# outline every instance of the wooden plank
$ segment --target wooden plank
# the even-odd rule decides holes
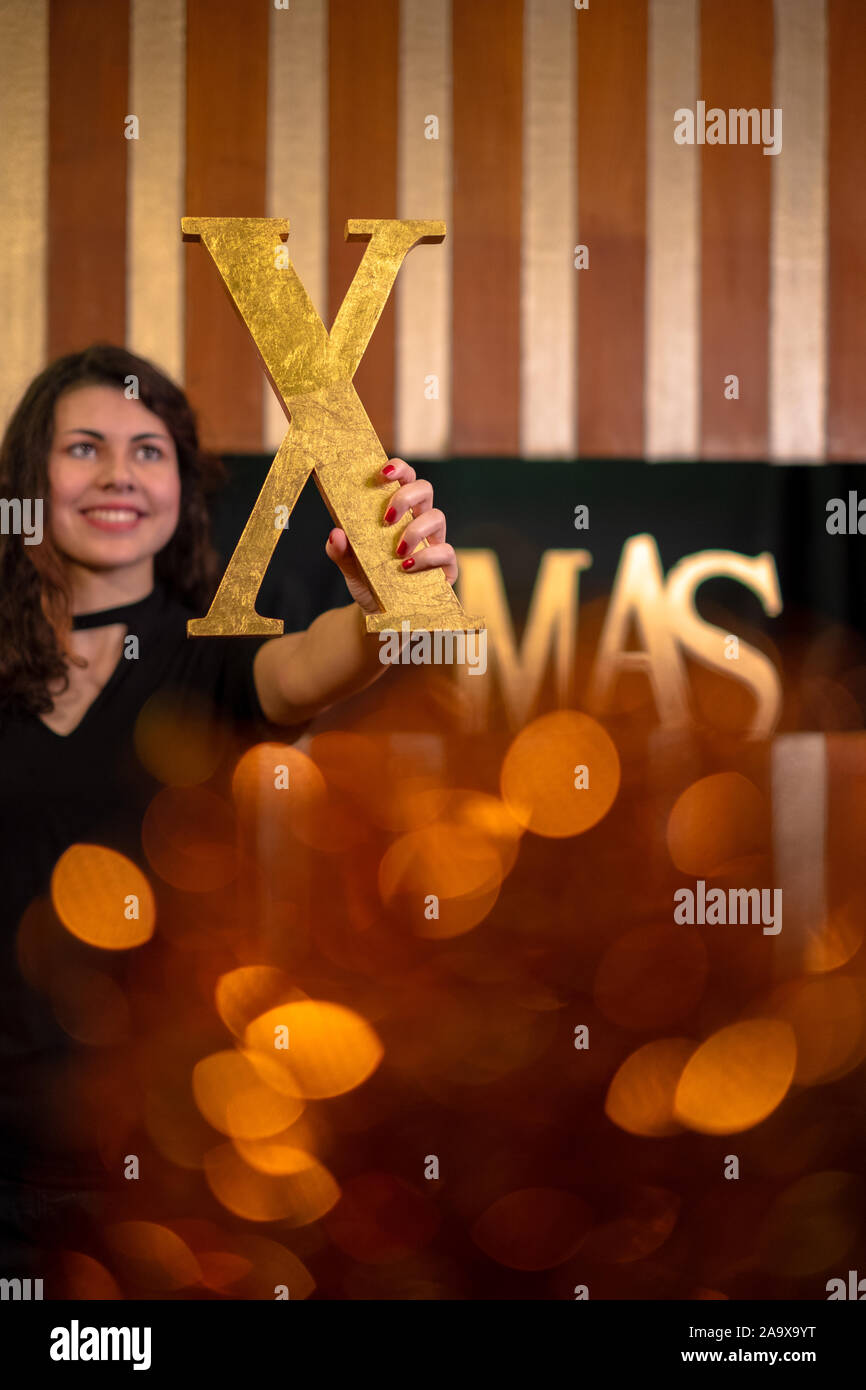
[[[649,13],[648,116],[645,455],[652,460],[697,459],[699,423],[700,149],[678,145],[673,138],[673,112],[684,107],[694,108],[698,98],[699,0],[651,0]]]
[[[702,263],[701,312],[702,456],[715,459],[760,459],[768,456],[770,231],[772,165],[779,156],[765,156],[760,144],[704,144],[701,153],[701,241]],[[773,108],[773,0],[731,0],[722,7],[716,0],[702,0],[700,96],[708,109]],[[724,382],[728,374],[739,377],[739,399],[726,399]]]
[[[318,0],[294,0],[290,11],[271,9],[270,34],[267,158],[267,215],[290,220],[289,253],[291,261],[323,322],[329,324],[327,300],[328,237],[327,122],[328,63],[327,56],[327,8]],[[274,390],[266,383],[264,399],[264,446],[274,455],[286,433],[286,416]]]
[[[187,0],[187,147],[185,216],[265,216],[269,7],[239,5],[233,0]],[[263,391],[269,389],[250,334],[236,313],[211,258],[199,243],[186,244],[185,340],[186,388],[199,415],[202,439],[207,447],[229,451],[259,451],[262,447]]]
[[[353,0],[329,0],[329,120],[328,299],[330,328],[360,261],[364,246],[344,240],[345,223],[352,218],[394,218],[397,214],[397,104],[399,36],[399,0],[378,0],[375,5],[359,5]],[[354,378],[359,397],[387,453],[393,453],[395,394],[395,313],[393,290]]]
[[[48,0],[31,0],[23,9],[0,5],[0,51],[3,55],[4,80],[0,86],[0,178],[0,243],[4,247],[0,267],[0,301],[4,311],[4,350],[0,358],[0,418],[7,421],[30,381],[45,366],[47,314],[46,309],[48,154]]]
[[[788,0],[776,10],[774,106],[783,110],[784,130],[783,155],[773,158],[770,309],[769,448],[773,461],[823,461],[826,454],[827,347],[827,41],[825,0]]]
[[[866,318],[863,311],[863,290],[866,283],[866,149],[862,140],[866,123],[866,84],[863,72],[863,57],[866,40],[866,10],[860,0],[828,0],[829,42],[829,159],[828,422],[828,456],[835,461],[862,461],[866,452],[866,393],[864,389],[864,365],[866,361]]]
[[[579,13],[576,26],[578,65],[578,187],[579,233],[575,240],[589,247],[589,270],[574,271],[579,278],[578,317],[578,370],[579,374],[578,439],[581,456],[640,456],[644,446],[644,429],[648,0],[620,0]]]
[[[414,217],[421,208],[426,216],[444,219],[448,230],[444,243],[414,249],[402,266],[395,286],[396,342],[396,452],[403,457],[426,459],[448,455],[451,418],[451,199],[452,189],[451,100],[451,0],[402,0],[399,75],[398,216]],[[439,118],[439,139],[427,138],[426,117],[432,113]],[[428,396],[426,388],[430,376],[438,377],[438,394]]]
[[[520,250],[522,186],[522,114],[523,8],[521,0],[455,0],[452,17],[454,134],[452,236],[453,292],[452,339],[452,450],[459,454],[516,455],[519,447],[520,339]]]
[[[576,55],[571,33],[577,16],[557,0],[526,0],[524,29],[523,206],[521,250],[521,348],[520,456],[530,458],[575,457],[578,386],[577,361],[577,301],[573,293],[576,274],[568,249],[574,244],[577,224],[576,115]]]
[[[124,345],[126,325],[126,197],[127,141],[124,136],[124,119],[128,112],[129,8],[127,0],[96,0],[83,7],[78,0],[52,0],[49,13],[47,345],[49,357],[80,349],[98,340]]]
[[[179,234],[180,221],[184,213],[184,182],[185,38],[186,0],[131,0],[130,105],[141,121],[141,139],[129,142],[127,308],[127,332],[129,349],[154,361],[180,383],[184,372],[184,267],[188,251]]]

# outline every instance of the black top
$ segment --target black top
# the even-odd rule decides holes
[[[186,621],[195,615],[157,586],[146,599],[112,610],[75,618],[76,629],[124,622],[139,644],[129,643],[107,683],[71,733],[59,736],[34,714],[9,717],[0,726],[0,1086],[0,1176],[73,1186],[101,1182],[98,1154],[60,1136],[53,1103],[71,1055],[98,1051],[72,1039],[57,1020],[49,995],[33,983],[39,975],[39,944],[46,930],[59,930],[48,898],[52,871],[59,856],[73,843],[100,844],[122,852],[140,866],[153,884],[156,877],[142,852],[141,829],[144,812],[161,786],[159,758],[137,752],[135,729],[148,728],[151,751],[158,721],[149,714],[170,711],[174,733],[187,717],[196,731],[196,746],[213,750],[207,766],[228,767],[242,746],[275,735],[260,706],[253,679],[253,658],[265,638],[187,638]],[[151,949],[151,943],[127,952],[92,947],[63,931],[63,959],[122,978],[124,970],[134,967],[137,952]],[[302,731],[298,728],[279,730],[281,741],[290,741]]]

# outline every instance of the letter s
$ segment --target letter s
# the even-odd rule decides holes
[[[666,581],[666,597],[670,607],[671,623],[686,650],[707,665],[744,682],[755,695],[758,707],[749,730],[750,738],[768,737],[778,720],[782,698],[781,682],[775,666],[764,654],[745,642],[740,642],[740,657],[735,670],[724,658],[724,642],[729,633],[703,620],[698,614],[695,605],[695,592],[705,580],[715,577],[731,578],[745,585],[758,595],[767,614],[774,618],[783,608],[774,558],[768,551],[753,558],[729,551],[707,551],[686,557],[671,568]]]

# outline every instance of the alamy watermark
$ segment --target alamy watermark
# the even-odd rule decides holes
[[[399,633],[394,629],[383,630],[380,634],[379,660],[381,664],[403,664],[426,665],[455,664],[468,666],[468,674],[485,674],[487,667],[487,629],[482,629],[469,632],[446,630],[410,630],[410,623],[404,619]]]
[[[828,499],[826,503],[826,532],[832,535],[849,535],[866,534],[866,498],[860,498],[855,490],[849,490],[847,500],[840,497]]]
[[[782,889],[732,888],[726,892],[719,888],[707,890],[705,880],[697,880],[696,891],[684,887],[674,892],[674,921],[678,924],[757,924],[764,923],[763,935],[776,935],[782,930]]]
[[[40,544],[43,538],[43,499],[0,498],[0,534],[7,535],[11,534],[24,536],[25,545]]]
[[[866,1278],[860,1278],[858,1270],[849,1270],[847,1281],[839,1277],[835,1277],[828,1280],[825,1286],[829,1301],[845,1300],[862,1301],[866,1300]]]
[[[78,1319],[73,1319],[68,1327],[62,1325],[54,1327],[51,1332],[50,1359],[57,1361],[132,1361],[134,1371],[150,1369],[151,1363],[151,1327],[132,1327],[80,1326]]]
[[[774,156],[782,152],[782,108],[724,108],[712,107],[708,110],[705,101],[697,101],[695,112],[688,108],[678,108],[674,113],[674,141],[681,145],[727,145],[744,144],[763,145],[763,154]]]
[[[32,1279],[28,1278],[0,1278],[0,1301],[39,1301],[43,1299],[43,1278]]]

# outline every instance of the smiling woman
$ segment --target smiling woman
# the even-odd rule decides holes
[[[140,402],[107,385],[83,385],[60,396],[55,407],[55,430],[48,462],[52,537],[66,560],[66,574],[76,594],[76,606],[83,614],[117,605],[121,601],[145,597],[153,587],[153,557],[167,545],[179,524],[181,485],[175,442],[163,422]],[[70,665],[65,689],[60,681],[51,687],[53,708],[40,714],[44,724],[64,735],[76,726],[120,659],[124,631],[121,624],[108,624],[73,639],[74,652],[88,663],[83,669]],[[96,430],[81,423],[87,420],[100,420],[103,429]]]
[[[157,580],[183,604],[200,607],[214,587],[218,562],[209,540],[206,495],[220,480],[222,469],[199,451],[194,417],[182,392],[150,364],[118,348],[100,346],[56,360],[32,382],[8,424],[0,452],[0,492],[44,502],[45,533],[41,543],[25,552],[13,537],[0,539],[0,715],[50,715],[58,693],[66,690],[88,655],[72,635],[72,615],[145,598]],[[114,535],[110,526],[82,514],[93,508],[150,512]],[[134,441],[134,434],[157,432],[161,440]],[[127,398],[132,381],[137,382],[138,399]],[[157,446],[163,455],[159,463],[153,456]]]
[[[185,761],[170,749],[207,748],[206,768],[193,782],[221,776],[244,741],[262,740],[281,725],[280,740],[291,742],[312,717],[383,675],[377,634],[367,634],[365,616],[378,610],[343,530],[331,530],[325,551],[342,572],[352,603],[323,613],[304,631],[280,637],[187,638],[187,620],[205,611],[217,586],[218,562],[210,543],[206,493],[222,470],[199,450],[195,418],[184,393],[150,363],[118,347],[98,345],[52,362],[30,386],[7,427],[0,451],[0,494],[45,500],[45,537],[35,546],[16,535],[0,535],[0,1085],[0,1266],[7,1271],[42,1238],[30,1216],[46,1206],[40,1193],[123,1186],[120,1159],[99,1143],[104,1116],[82,1112],[74,1101],[76,1065],[82,1062],[81,1023],[69,1030],[68,981],[133,970],[148,937],[114,931],[143,872],[153,876],[142,850],[142,821],[164,778]],[[391,527],[411,510],[412,518],[395,542],[393,563],[416,572],[440,566],[452,582],[457,569],[442,513],[432,506],[432,487],[396,458],[373,479],[382,485],[382,524]],[[56,886],[72,853],[87,871],[75,888],[76,924],[66,919]],[[108,894],[118,920],[105,940],[89,919]],[[92,864],[111,863],[117,884],[107,887]],[[85,1044],[108,1035],[87,1017]],[[155,758],[152,740],[162,737],[170,746]]]

